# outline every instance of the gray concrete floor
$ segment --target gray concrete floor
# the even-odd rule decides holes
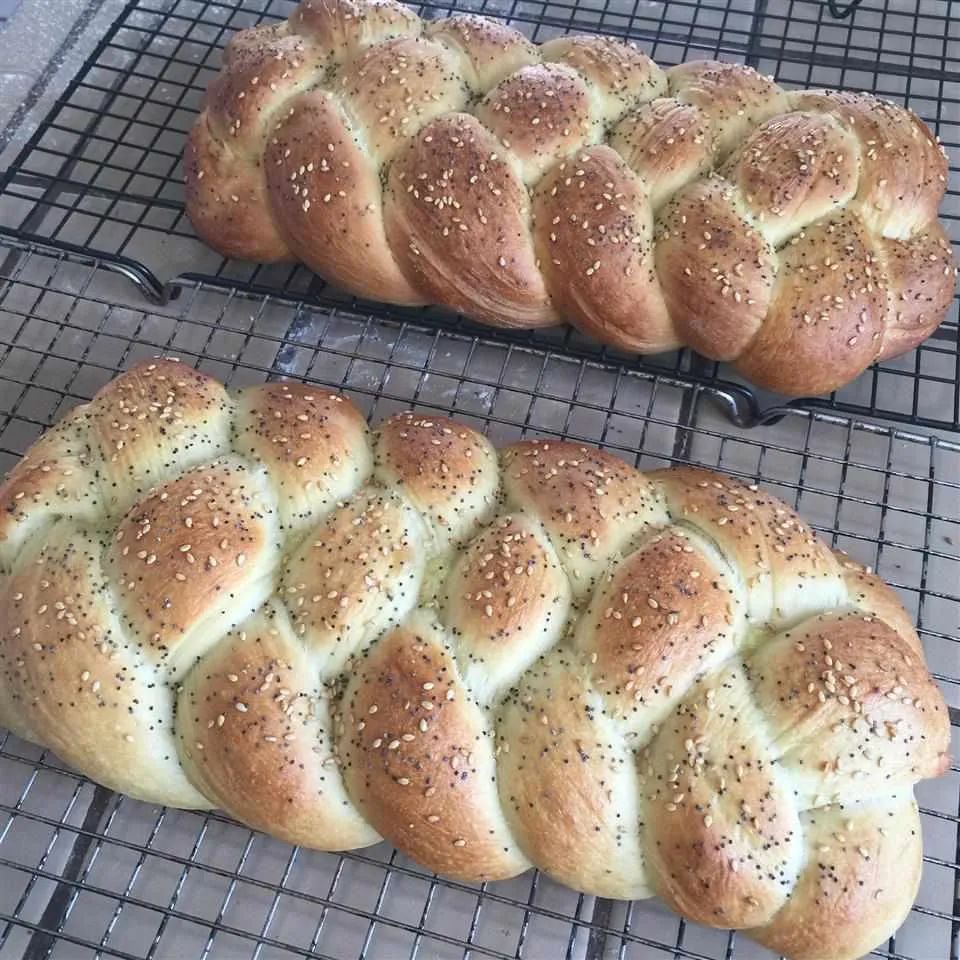
[[[14,151],[25,142],[37,122],[49,109],[54,99],[77,71],[101,35],[123,6],[123,0],[0,0],[0,170],[9,162]]]

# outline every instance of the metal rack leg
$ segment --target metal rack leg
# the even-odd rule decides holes
[[[39,924],[40,929],[33,931],[24,954],[24,960],[46,960],[57,942],[57,933],[63,926],[69,906],[75,895],[75,887],[68,881],[76,881],[79,877],[89,851],[95,839],[95,834],[104,820],[113,792],[101,786],[95,786],[93,797],[83,819],[81,831],[76,834],[61,879],[54,888],[43,911]]]

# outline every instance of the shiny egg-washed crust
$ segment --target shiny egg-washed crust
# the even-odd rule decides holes
[[[745,65],[698,60],[664,70],[630,44],[599,36],[560,37],[537,46],[503,23],[470,14],[425,22],[395,0],[303,0],[285,22],[235,33],[188,140],[185,158],[187,211],[200,237],[224,255],[255,261],[297,260],[356,296],[403,304],[439,303],[498,327],[539,327],[567,319],[597,339],[629,352],[652,353],[687,346],[714,360],[730,361],[753,383],[788,395],[815,395],[842,387],[873,363],[913,349],[943,321],[956,288],[956,265],[936,212],[946,189],[948,162],[933,135],[912,113],[867,94],[817,90],[789,92]]]
[[[443,417],[403,412],[371,431],[350,401],[316,387],[275,382],[229,394],[218,381],[165,358],[127,371],[37,440],[0,488],[0,722],[109,787],[152,802],[188,808],[220,807],[250,826],[313,848],[343,850],[387,839],[428,868],[471,882],[514,876],[533,865],[582,892],[621,899],[658,895],[692,921],[738,929],[797,960],[858,957],[889,936],[910,908],[921,866],[920,823],[911,787],[946,768],[950,724],[915,631],[893,591],[873,574],[827,547],[789,507],[748,483],[690,466],[644,474],[608,453],[567,441],[522,441],[498,451],[476,430]]]

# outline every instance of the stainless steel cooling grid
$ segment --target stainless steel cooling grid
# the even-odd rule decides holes
[[[223,45],[234,30],[290,13],[294,0],[131,0],[0,181],[0,234],[98,258],[104,266],[127,275],[151,301],[162,302],[192,280],[254,292],[292,295],[315,305],[344,305],[384,318],[409,319],[473,333],[477,328],[442,311],[402,310],[345,299],[304,269],[227,262],[197,241],[184,214],[180,162],[184,135],[192,123],[207,85],[219,65]],[[942,211],[949,232],[957,239],[960,228],[960,0],[489,0],[424,0],[417,7],[425,17],[443,16],[456,7],[501,17],[540,42],[563,32],[586,31],[632,38],[663,65],[704,56],[747,62],[789,86],[828,86],[871,90],[909,105],[938,133],[951,155],[951,183]],[[909,424],[960,430],[960,357],[956,301],[946,324],[918,350],[876,366],[855,383],[813,404],[820,408],[861,416],[879,416]],[[666,373],[718,390],[737,423],[770,422],[782,412],[783,400],[745,386],[727,366],[708,362],[688,351],[640,360],[617,355],[571,333],[499,333],[502,341],[552,348],[637,369]]]
[[[689,460],[760,480],[802,512],[825,536],[892,582],[917,620],[931,665],[948,699],[955,728],[960,731],[960,662],[956,629],[960,613],[960,442],[811,410],[790,410],[775,428],[738,429],[709,400],[709,391],[661,374],[620,369],[557,352],[440,330],[414,321],[383,321],[342,308],[318,309],[291,300],[190,283],[173,304],[146,308],[123,279],[102,269],[27,248],[10,250],[0,271],[0,471],[5,470],[45,426],[138,358],[171,353],[237,386],[284,374],[346,391],[376,420],[410,405],[463,418],[502,442],[528,435],[563,436],[599,444],[646,468]],[[738,958],[768,956],[744,939],[682,923],[656,901],[627,905],[578,896],[535,874],[476,887],[435,878],[384,845],[339,857],[296,850],[214,815],[166,811],[108,793],[63,768],[53,756],[8,736],[0,742],[0,950],[1,957],[272,958],[314,955],[342,960],[465,958]],[[960,766],[954,765],[945,778],[921,785],[926,861],[920,899],[903,928],[878,955],[915,960],[956,957],[960,927]]]
[[[237,386],[281,375],[345,390],[374,420],[410,406],[456,415],[503,442],[523,436],[564,436],[603,446],[646,468],[691,461],[757,480],[797,507],[822,534],[892,582],[918,624],[930,664],[950,705],[955,756],[960,756],[960,363],[956,306],[936,337],[904,358],[882,364],[828,399],[784,405],[688,352],[640,361],[603,351],[568,331],[508,335],[439,312],[389,309],[340,296],[303,270],[225,262],[196,241],[183,215],[179,158],[182,140],[231,31],[290,10],[288,0],[130,0],[0,180],[0,475],[44,428],[138,358],[170,353]],[[164,810],[112,794],[66,769],[57,758],[0,731],[0,960],[113,957],[129,960],[274,960],[308,956],[336,960],[560,960],[757,960],[770,955],[742,937],[683,923],[656,900],[627,905],[578,895],[533,872],[509,882],[472,886],[432,876],[385,845],[341,856],[296,849],[241,827],[223,816]],[[912,106],[941,136],[951,160],[951,182],[943,213],[951,238],[960,243],[960,2],[913,0],[470,0],[455,6],[505,17],[537,40],[578,29],[632,37],[665,65],[703,55],[747,61],[789,85],[829,85],[873,90]],[[875,954],[893,960],[960,960],[960,764],[920,787],[926,865],[918,901],[902,929]],[[452,6],[427,0],[420,12],[440,16]]]

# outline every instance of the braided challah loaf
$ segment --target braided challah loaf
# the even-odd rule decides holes
[[[404,304],[441,303],[496,326],[536,327],[567,318],[600,340],[629,351],[656,352],[686,345],[713,359],[732,361],[746,377],[765,387],[796,396],[824,393],[851,381],[871,363],[916,346],[941,323],[954,293],[956,268],[936,211],[946,188],[947,160],[928,130],[913,114],[865,94],[814,91],[790,93],[739,63],[691,62],[664,71],[633,46],[603,37],[561,37],[536,47],[513,29],[483,17],[460,15],[427,24],[395,0],[304,0],[285,23],[238,32],[232,39],[189,139],[185,162],[187,211],[200,237],[225,255],[257,261],[298,260],[355,295]]]
[[[892,591],[871,573],[830,550],[789,508],[752,486],[694,467],[644,474],[606,453],[569,442],[519,442],[497,453],[483,436],[446,418],[401,413],[369,435],[363,417],[345,398],[298,384],[270,383],[230,396],[217,380],[162,359],[122,375],[38,440],[0,488],[0,721],[113,789],[160,804],[222,808],[251,826],[293,842],[326,849],[358,848],[384,837],[431,869],[469,880],[510,877],[534,865],[577,889],[621,899],[659,894],[686,918],[737,929],[794,958],[857,957],[889,935],[911,906],[921,869],[920,825],[912,785],[945,769],[949,729],[946,707],[927,671],[918,637]]]

